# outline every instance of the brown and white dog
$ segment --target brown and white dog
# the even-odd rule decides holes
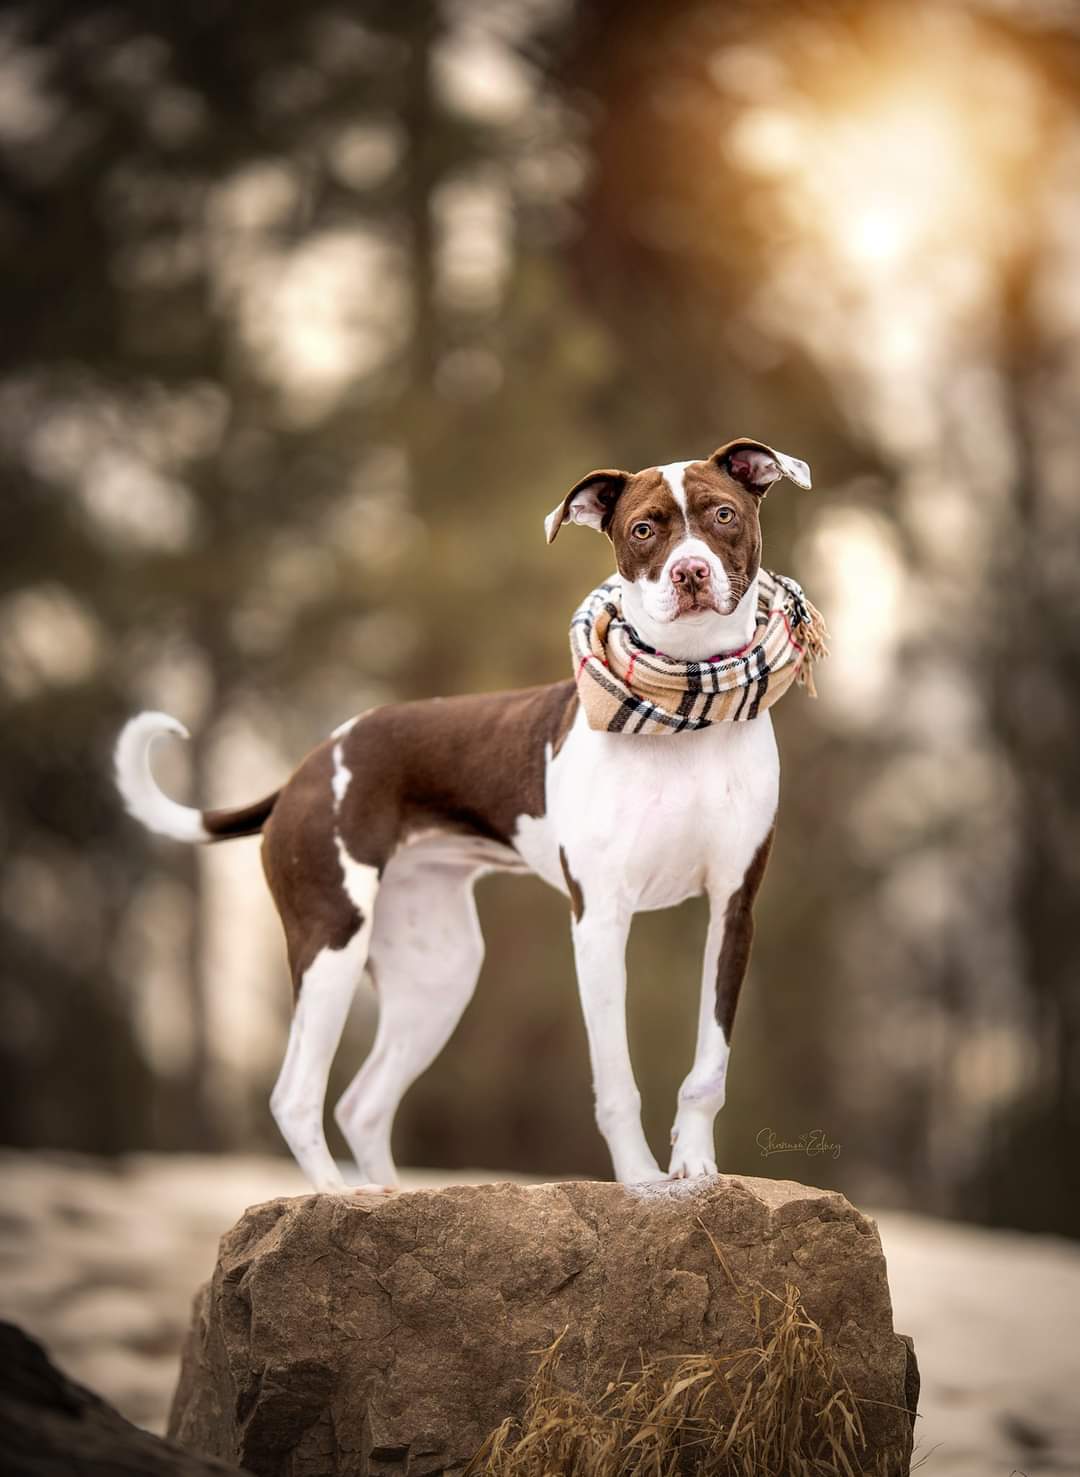
[[[693,1066],[679,1091],[668,1176],[715,1174],[713,1124],[724,1101],[731,1028],[753,938],[752,907],[767,863],[777,807],[779,760],[768,712],[748,722],[723,722],[670,737],[602,732],[587,726],[572,679],[524,690],[386,705],[347,721],[309,755],[282,790],[240,810],[201,812],[169,801],[152,778],[148,751],[159,734],[187,732],[167,714],[144,713],[128,722],[116,746],[117,783],[130,812],[153,831],[190,843],[262,833],[264,870],[284,927],[296,1006],[271,1109],[289,1148],[317,1191],[348,1190],[324,1140],[323,1113],[329,1071],[357,985],[367,968],[377,983],[380,1012],[373,1050],[335,1108],[336,1117],[367,1188],[395,1185],[390,1133],[401,1097],[445,1045],[473,992],[484,952],[472,890],[479,876],[495,870],[532,871],[569,897],[577,973],[590,1050],[598,1122],[621,1182],[663,1179],[643,1132],[625,1022],[625,948],[633,914],[707,893],[711,907]],[[565,522],[585,523],[609,536],[623,584],[623,613],[643,641],[673,658],[695,660],[744,647],[754,631],[761,546],[759,507],[767,487],[785,475],[809,487],[806,464],[742,439],[704,459],[629,472],[597,470],[578,482],[545,521],[549,543]]]

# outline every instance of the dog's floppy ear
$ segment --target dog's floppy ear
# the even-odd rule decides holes
[[[591,472],[572,487],[563,500],[545,519],[545,533],[549,544],[554,540],[564,522],[585,524],[600,531],[604,530],[617,500],[632,474],[624,471],[605,469]]]
[[[786,477],[802,488],[811,489],[810,467],[805,462],[777,451],[755,440],[740,438],[726,444],[715,451],[710,459],[736,481],[753,493],[763,496],[774,482]]]

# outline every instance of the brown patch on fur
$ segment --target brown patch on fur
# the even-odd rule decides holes
[[[686,524],[683,513],[666,480],[657,468],[650,468],[631,476],[604,527],[615,548],[619,572],[632,582],[642,578],[657,580],[672,547],[686,537]],[[647,539],[636,539],[630,531],[641,522],[649,523],[653,534]]]
[[[508,847],[519,817],[544,815],[546,750],[559,751],[578,707],[575,683],[569,680],[524,690],[387,705],[366,715],[341,740],[328,739],[305,760],[281,792],[264,830],[263,861],[268,883],[283,922],[295,983],[323,947],[342,949],[363,921],[346,894],[335,838],[337,833],[353,859],[382,871],[400,843],[413,833],[434,829],[478,836]],[[351,779],[336,811],[332,788],[333,750],[337,742]]]
[[[565,738],[569,709],[576,704],[576,685],[570,680],[529,689],[388,705],[367,715],[342,740],[342,760],[353,775],[337,816],[341,834],[355,859],[382,868],[403,835],[432,827],[468,832],[509,846],[519,816],[543,816],[546,750]]]
[[[684,478],[690,534],[702,539],[722,561],[731,585],[730,609],[734,609],[759,570],[762,544],[759,517],[761,497],[747,490],[711,459],[688,466]],[[721,507],[733,509],[734,518],[728,523],[717,522],[717,512]]]
[[[729,1043],[740,991],[750,959],[754,930],[752,908],[766,869],[775,831],[775,822],[757,849],[740,886],[731,896],[726,907],[723,939],[717,966],[715,1017]]]
[[[564,848],[560,844],[559,851],[559,858],[561,867],[570,897],[572,910],[575,921],[580,922],[585,909],[584,895],[580,884],[571,873]]]
[[[336,845],[331,779],[333,771],[333,740],[327,740],[308,756],[282,790],[263,831],[262,859],[267,882],[282,920],[295,992],[299,990],[302,977],[322,948],[343,949],[364,922],[359,911],[348,897]]]

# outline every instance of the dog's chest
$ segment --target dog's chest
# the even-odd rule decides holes
[[[716,724],[692,733],[658,736],[611,734],[590,729],[580,712],[559,753],[547,760],[545,816],[520,818],[514,844],[526,863],[546,880],[565,890],[563,854],[571,875],[629,906],[638,909],[666,907],[707,890],[724,896],[738,887],[756,850],[774,822],[778,795],[779,763],[771,722],[767,713],[749,723]]]

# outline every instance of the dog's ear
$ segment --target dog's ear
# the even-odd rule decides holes
[[[591,472],[572,487],[563,500],[545,519],[545,533],[549,544],[554,540],[564,522],[581,523],[604,532],[617,500],[632,474],[624,471],[606,469]]]
[[[785,476],[801,488],[810,489],[812,485],[809,466],[805,462],[777,451],[755,440],[740,438],[726,444],[715,451],[709,459],[750,492],[763,496],[774,483]]]

